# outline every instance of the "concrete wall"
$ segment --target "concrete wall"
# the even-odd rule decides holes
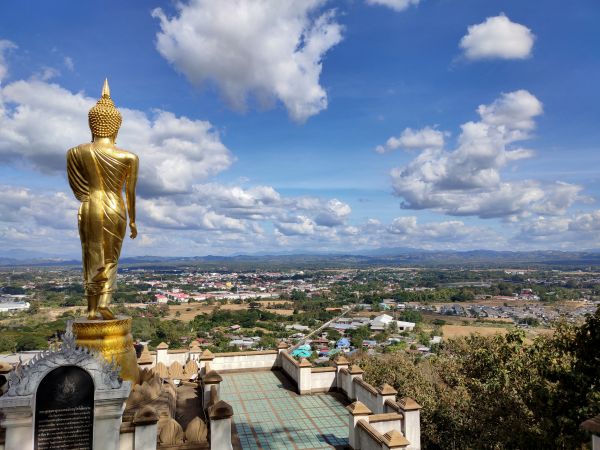
[[[347,369],[341,369],[338,375],[338,389],[342,391],[350,400],[354,399],[354,393],[352,387],[352,378]]]
[[[282,369],[298,386],[300,374],[300,369],[298,365],[297,361],[286,352],[281,352],[281,359],[280,363]]]
[[[183,349],[175,349],[173,350],[169,350],[168,353],[168,357],[169,365],[177,361],[178,362],[184,367],[189,358],[189,351],[187,351]]]
[[[375,412],[379,412],[380,408],[376,389],[374,387],[362,380],[362,378],[355,378],[353,381],[353,387],[355,395],[356,400],[361,402],[367,406],[371,411]]]
[[[218,353],[214,354],[214,358],[209,362],[212,370],[222,371],[256,369],[272,369],[277,366],[278,354],[277,350],[267,350],[263,351],[249,351]],[[143,367],[152,368],[159,362],[163,362],[168,367],[175,362],[179,362],[183,367],[190,360],[200,361],[201,354],[197,352],[191,352],[185,349],[164,349],[149,353],[154,361]]]
[[[311,368],[311,392],[325,392],[336,389],[336,367],[324,367],[322,368]]]
[[[276,350],[268,350],[264,351],[241,352],[223,353],[218,353],[214,355],[214,359],[210,362],[211,369],[220,372],[224,372],[234,370],[263,369],[272,369],[276,366],[278,353]]]
[[[378,414],[370,415],[368,419],[371,426],[376,430],[383,435],[391,429],[402,430],[402,418],[399,414],[391,413],[387,414]]]
[[[360,421],[357,427],[357,432],[358,436],[359,448],[362,450],[383,450],[382,441],[380,435],[374,428],[364,421]]]

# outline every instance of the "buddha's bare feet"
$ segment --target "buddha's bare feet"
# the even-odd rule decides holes
[[[100,319],[97,316],[97,312],[94,308],[94,310],[89,310],[87,316],[88,320],[96,320]]]
[[[115,317],[112,311],[107,307],[100,307],[99,306],[98,311],[104,320],[111,320],[115,319]]]

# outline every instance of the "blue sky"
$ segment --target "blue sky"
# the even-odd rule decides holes
[[[354,250],[382,247],[407,247],[449,249],[597,249],[600,229],[599,180],[600,59],[598,55],[600,6],[591,0],[565,6],[564,2],[481,1],[417,0],[290,1],[198,0],[181,2],[127,2],[9,1],[0,6],[0,185],[5,193],[0,201],[0,243],[3,248],[21,248],[54,254],[78,254],[74,202],[63,169],[65,149],[90,140],[85,114],[98,97],[102,81],[107,75],[116,104],[125,113],[118,144],[138,154],[141,160],[138,214],[139,240],[126,243],[125,254],[203,255],[267,251]]]

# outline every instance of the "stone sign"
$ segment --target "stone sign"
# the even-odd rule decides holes
[[[76,366],[63,366],[50,371],[42,380],[37,390],[35,405],[35,423],[34,450],[91,450],[93,439],[94,399],[94,385],[92,377],[84,370]]]
[[[71,323],[68,323],[60,348],[41,352],[26,364],[20,363],[8,375],[8,389],[0,398],[0,427],[5,429],[4,450],[111,450],[120,448],[120,428],[124,406],[131,389],[131,382],[119,379],[120,366],[108,361],[95,351],[77,346]]]

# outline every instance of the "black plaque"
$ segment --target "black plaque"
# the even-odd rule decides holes
[[[63,366],[53,370],[45,376],[38,387],[36,397],[34,450],[91,450],[93,442],[94,392],[94,385],[92,377],[84,370],[75,366]]]

